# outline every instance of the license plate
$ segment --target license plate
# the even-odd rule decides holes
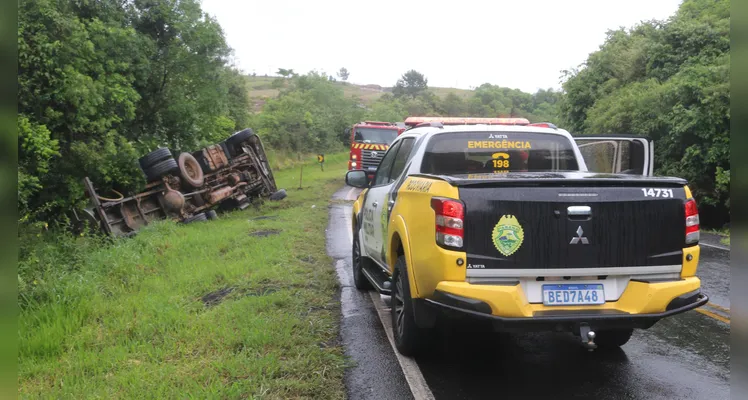
[[[596,305],[605,303],[604,289],[602,284],[554,284],[550,285],[543,285],[543,305]]]

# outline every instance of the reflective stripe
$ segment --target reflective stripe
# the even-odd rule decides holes
[[[634,275],[638,276],[651,274],[680,273],[682,265],[662,265],[660,266],[624,267],[584,268],[565,268],[543,269],[467,269],[466,274],[467,277],[475,277],[494,278],[498,277],[515,278],[521,277],[570,276],[583,276],[606,275],[620,276],[621,275]]]
[[[352,149],[356,149],[377,150],[381,150],[383,151],[388,149],[390,145],[372,144],[367,144],[356,143],[352,144]]]

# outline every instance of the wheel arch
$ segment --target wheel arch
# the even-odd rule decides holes
[[[394,274],[394,267],[400,254],[404,256],[408,270],[408,275],[412,298],[419,296],[417,281],[416,277],[417,273],[416,268],[413,266],[408,233],[404,220],[400,214],[392,217],[390,225],[390,231],[387,249],[386,258],[390,274]]]

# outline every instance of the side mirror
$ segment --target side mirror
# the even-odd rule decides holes
[[[360,188],[369,188],[369,180],[365,171],[361,170],[352,170],[347,172],[345,180],[346,184],[353,187]]]

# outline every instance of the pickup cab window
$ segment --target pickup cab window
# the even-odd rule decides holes
[[[425,173],[441,175],[456,175],[482,173],[503,173],[519,171],[528,172],[560,171],[567,170],[578,171],[579,169],[572,142],[563,136],[549,134],[525,132],[505,132],[499,133],[477,132],[469,133],[456,132],[435,135],[426,146],[421,171]]]

